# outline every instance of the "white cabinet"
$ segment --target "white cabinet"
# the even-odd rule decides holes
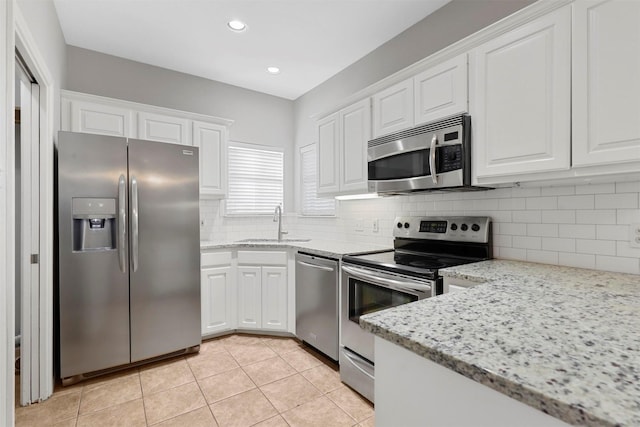
[[[284,266],[263,266],[261,273],[262,297],[262,306],[261,327],[265,329],[286,331],[287,327],[287,268]]]
[[[574,166],[601,165],[640,160],[640,2],[624,0],[582,0],[574,3],[573,40],[573,71],[572,82],[573,94],[572,153]]]
[[[288,290],[287,281],[287,253],[279,251],[238,251],[238,328],[247,329],[260,329],[280,331],[287,331]]]
[[[340,162],[339,155],[340,151],[339,132],[339,114],[335,113],[323,119],[318,122],[318,136],[317,157],[318,165],[317,190],[318,194],[327,194],[338,193],[340,188],[339,180]]]
[[[415,126],[453,115],[468,112],[467,57],[465,53],[429,69],[415,76],[413,80],[414,90],[414,106]]]
[[[132,133],[133,111],[127,108],[123,108],[95,103],[80,101],[73,101],[69,107],[70,119],[62,129],[74,132],[78,132],[116,136],[127,137],[132,137],[136,135]]]
[[[367,193],[367,143],[371,136],[371,101],[367,98],[321,120],[318,125],[318,194],[328,194],[333,195]]]
[[[571,26],[571,6],[566,6],[497,37],[473,50],[471,54],[471,98],[473,127],[473,169],[477,178],[511,175],[570,169]],[[500,178],[484,182],[501,182]]]
[[[194,145],[199,147],[200,173],[200,193],[202,198],[223,198],[226,194],[226,156],[228,127],[233,121],[220,118],[97,96],[67,91],[61,91],[61,130],[127,137],[186,145]]]
[[[221,198],[225,196],[226,192],[226,155],[227,127],[205,122],[193,121],[193,145],[199,148],[200,170],[200,191],[201,197],[212,198]]]
[[[262,327],[262,267],[256,266],[238,266],[238,324],[239,328],[258,329]]]
[[[189,129],[190,121],[183,118],[144,112],[138,112],[138,139],[151,140],[186,145],[192,145],[189,133]]]
[[[202,336],[233,330],[236,326],[236,307],[234,270],[231,252],[204,253],[201,256],[201,298],[202,320]]]
[[[373,95],[373,138],[375,138],[409,128],[414,125],[414,80],[411,78],[397,84],[381,91]]]

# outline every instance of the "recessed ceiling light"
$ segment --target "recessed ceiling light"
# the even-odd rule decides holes
[[[272,74],[279,74],[280,72],[280,68],[273,66],[269,66],[268,68],[267,66],[267,71]]]
[[[237,20],[232,20],[227,23],[228,27],[232,30],[236,32],[240,32],[244,31],[247,27],[245,23],[241,21]]]

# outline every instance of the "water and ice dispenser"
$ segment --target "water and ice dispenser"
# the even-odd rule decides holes
[[[73,229],[73,251],[80,252],[112,250],[116,249],[116,198],[73,198],[72,207]]]

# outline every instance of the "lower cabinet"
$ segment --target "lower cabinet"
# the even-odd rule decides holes
[[[201,256],[201,294],[202,316],[202,336],[209,336],[238,329],[253,330],[288,331],[289,303],[287,265],[288,255],[287,251],[204,251]]]
[[[287,253],[279,251],[238,251],[238,329],[260,329],[280,331],[287,331],[287,309],[288,305],[287,278]]]
[[[202,320],[202,336],[204,336],[236,329],[236,288],[232,252],[218,252],[216,253],[202,253],[201,258],[201,298]]]

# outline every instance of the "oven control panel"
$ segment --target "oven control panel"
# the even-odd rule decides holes
[[[394,233],[394,237],[422,239],[429,239],[468,242],[488,243],[491,229],[491,220],[489,217],[471,216],[452,216],[450,217],[397,217],[395,221]]]

